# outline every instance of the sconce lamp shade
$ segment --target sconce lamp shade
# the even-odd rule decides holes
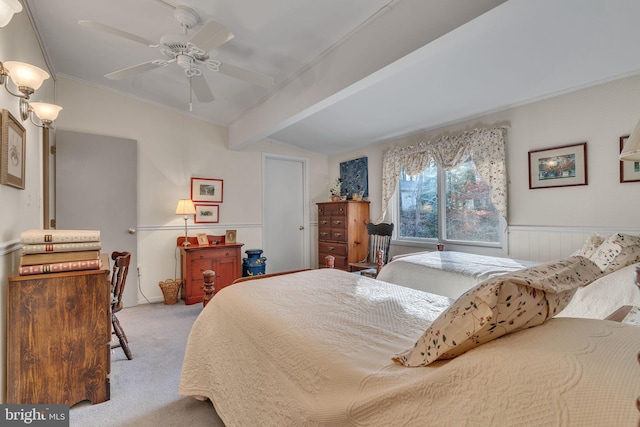
[[[176,208],[176,215],[192,215],[196,213],[195,207],[191,199],[180,199]]]
[[[630,136],[627,140],[620,155],[620,160],[627,161],[640,161],[640,120],[634,130]]]
[[[50,123],[56,120],[60,111],[62,110],[62,107],[52,104],[45,103],[39,102],[30,102],[29,104],[32,109],[39,119],[44,122]]]
[[[9,72],[9,76],[16,86],[29,88],[33,91],[37,90],[42,85],[43,81],[50,77],[47,72],[33,65],[15,61],[7,61],[3,63],[4,68]],[[1,4],[4,0],[0,0]]]
[[[6,26],[10,21],[15,13],[18,13],[22,11],[22,5],[16,0],[0,0],[0,27]]]

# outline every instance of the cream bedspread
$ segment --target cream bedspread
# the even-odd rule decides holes
[[[455,299],[479,283],[494,276],[523,269],[538,264],[536,262],[450,251],[434,251],[430,252],[422,252],[396,257],[382,268],[377,278],[387,282],[450,297]]]
[[[213,298],[195,322],[188,340],[178,393],[187,396],[204,396],[211,399],[226,426],[329,426],[364,425],[379,426],[550,425],[636,426],[639,418],[634,401],[640,393],[640,367],[635,359],[640,347],[640,328],[607,321],[584,319],[553,319],[541,326],[512,334],[481,346],[454,359],[419,368],[407,368],[392,363],[391,356],[413,344],[427,326],[451,302],[446,298],[335,270],[322,269],[245,282],[225,288]]]

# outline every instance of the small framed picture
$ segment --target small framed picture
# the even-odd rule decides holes
[[[620,183],[633,182],[640,182],[640,161],[620,161]],[[621,153],[625,144],[630,135],[620,136],[619,148]]]
[[[219,179],[197,178],[191,178],[191,199],[195,202],[200,202],[223,203],[223,180]]]
[[[26,130],[7,109],[3,109],[1,117],[2,121],[1,123],[0,184],[11,186],[21,189],[25,189],[25,161],[26,139]]]
[[[209,244],[208,238],[206,233],[199,233],[195,236],[197,237],[197,241],[199,246],[208,246]]]
[[[194,203],[195,208],[196,212],[194,216],[194,223],[219,223],[219,205],[215,204],[200,204]]]
[[[587,153],[586,148],[587,142],[545,149],[529,151],[529,189],[588,185],[587,168]]]
[[[235,244],[236,242],[236,230],[226,230],[225,239],[225,243],[228,244]]]

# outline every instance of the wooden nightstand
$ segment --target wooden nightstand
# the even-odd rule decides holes
[[[198,245],[195,238],[189,238],[191,245],[185,247],[181,245],[185,237],[178,238],[177,243],[180,249],[181,259],[181,277],[183,284],[181,295],[186,304],[191,304],[203,302],[204,292],[202,288],[204,284],[203,273],[208,270],[215,271],[214,285],[216,293],[242,275],[242,262],[240,250],[243,243],[225,244],[223,236],[207,236],[212,244],[218,240],[219,244]]]

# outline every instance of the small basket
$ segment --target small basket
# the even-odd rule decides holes
[[[178,302],[178,297],[182,281],[180,280],[167,279],[167,280],[159,282],[159,286],[163,292],[164,300],[164,305],[169,305],[174,304]]]

